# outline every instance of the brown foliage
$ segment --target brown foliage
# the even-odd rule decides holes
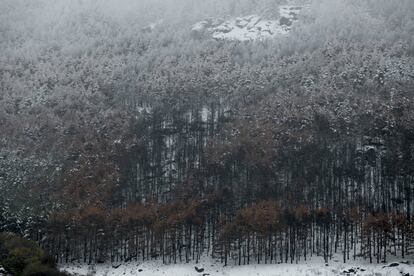
[[[364,224],[364,230],[366,233],[370,233],[372,231],[378,233],[388,234],[392,231],[390,214],[384,213],[379,213],[377,214],[371,214],[366,217]]]
[[[263,201],[248,207],[247,207],[239,211],[236,217],[236,223],[246,231],[251,231],[260,233],[264,234],[265,233],[276,231],[281,227],[281,216],[280,207],[278,203],[273,201]]]
[[[317,223],[322,224],[328,224],[331,220],[331,212],[329,209],[322,207],[315,209],[315,219]]]

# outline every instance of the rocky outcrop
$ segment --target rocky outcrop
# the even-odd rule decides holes
[[[210,18],[196,23],[191,30],[191,34],[193,38],[200,39],[208,37],[212,37],[216,39],[222,39],[246,41],[247,40],[259,40],[288,34],[294,22],[298,20],[298,16],[304,6],[292,5],[283,5],[279,7],[279,15],[278,19],[267,19],[257,15],[252,15],[228,19],[227,20]]]

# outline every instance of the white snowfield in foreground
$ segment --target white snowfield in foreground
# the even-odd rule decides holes
[[[223,265],[211,260],[205,259],[197,264],[193,263],[185,264],[179,264],[163,265],[158,262],[153,262],[135,263],[135,262],[119,264],[113,266],[109,264],[97,265],[62,265],[60,269],[74,275],[103,275],[101,276],[120,275],[130,276],[132,275],[155,276],[197,276],[280,276],[309,276],[318,275],[322,276],[329,275],[361,275],[379,276],[383,275],[390,276],[405,276],[414,275],[414,265],[410,262],[391,262],[387,264],[368,264],[361,261],[358,262],[342,263],[338,260],[330,261],[327,265],[320,260],[311,261],[298,264],[283,264],[232,266],[223,267]]]

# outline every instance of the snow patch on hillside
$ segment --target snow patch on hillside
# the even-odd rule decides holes
[[[145,32],[151,32],[155,30],[153,29],[155,29],[164,23],[164,20],[162,19],[160,19],[147,25],[142,28],[142,31]]]
[[[279,7],[279,19],[277,20],[263,18],[258,15],[250,15],[242,17],[232,18],[227,20],[217,19],[207,19],[196,23],[192,28],[191,32],[193,37],[200,38],[207,36],[211,36],[216,39],[238,40],[242,41],[255,40],[260,40],[288,34],[294,22],[298,20],[298,15],[305,6],[289,5],[283,5]]]

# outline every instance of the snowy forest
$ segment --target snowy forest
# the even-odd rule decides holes
[[[371,263],[387,262],[390,257],[414,258],[414,0],[324,0],[302,1],[270,0],[101,0],[0,0],[0,232],[12,232],[35,242],[58,262],[101,263],[160,260],[166,264],[186,263],[207,255],[225,265],[298,263],[316,255],[325,262],[340,254],[342,262],[358,259]],[[266,27],[249,28],[249,36],[237,39],[245,24],[262,24]],[[283,16],[282,6],[291,10],[291,18]],[[281,30],[274,32],[270,27],[277,23]]]

